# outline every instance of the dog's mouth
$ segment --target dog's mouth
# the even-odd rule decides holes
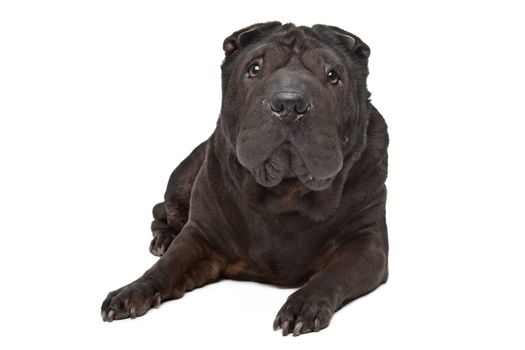
[[[251,172],[256,182],[262,186],[270,188],[278,185],[285,179],[296,178],[309,189],[316,191],[320,191],[330,187],[337,174],[325,178],[315,177],[307,167],[302,157],[297,148],[289,143],[284,143],[275,150],[270,157],[259,166],[251,170]]]

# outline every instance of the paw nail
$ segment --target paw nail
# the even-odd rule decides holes
[[[288,335],[289,331],[289,322],[288,320],[286,321],[282,324],[283,336],[284,336]]]
[[[320,322],[318,318],[316,318],[314,322],[314,331],[317,332],[320,330]]]
[[[107,313],[104,311],[102,311],[101,314],[103,321],[107,321]]]
[[[130,310],[130,316],[133,320],[134,319],[136,318],[136,311],[134,306],[132,306]]]
[[[108,322],[112,322],[114,319],[114,314],[115,314],[114,310],[110,310],[107,316],[107,320]]]
[[[159,292],[155,293],[155,299],[154,308],[159,308],[161,303],[161,296]]]
[[[279,328],[280,324],[280,315],[277,315],[273,323],[273,329],[276,330]]]
[[[295,326],[293,332],[293,336],[297,336],[301,334],[301,330],[303,325],[303,322],[298,322]]]

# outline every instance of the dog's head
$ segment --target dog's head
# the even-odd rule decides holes
[[[339,28],[321,25],[310,27],[296,27],[292,24],[281,25],[278,21],[255,25],[239,30],[224,40],[225,59],[222,68],[223,101],[219,125],[231,149],[242,166],[249,170],[259,185],[272,188],[287,178],[297,178],[309,189],[319,191],[329,187],[346,162],[352,161],[362,150],[366,133],[366,113],[369,94],[366,87],[368,57],[370,53],[369,47],[354,35]]]

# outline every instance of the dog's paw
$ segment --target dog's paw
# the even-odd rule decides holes
[[[167,230],[156,230],[152,233],[154,237],[150,244],[149,250],[153,255],[161,257],[166,251],[177,234]]]
[[[139,280],[117,290],[110,292],[104,301],[101,308],[101,313],[103,321],[111,322],[115,320],[123,319],[128,317],[133,318],[144,315],[147,311],[153,307],[158,308],[161,302],[161,293],[155,288],[151,282],[143,281]]]
[[[276,316],[273,326],[275,330],[281,328],[284,336],[292,332],[294,336],[306,333],[315,332],[327,327],[335,311],[329,302],[328,298],[319,296],[314,294],[305,294],[301,290],[291,295]]]

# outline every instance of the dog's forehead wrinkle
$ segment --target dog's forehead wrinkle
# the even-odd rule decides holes
[[[281,69],[287,69],[295,71],[306,70],[311,74],[315,75],[318,70],[319,66],[319,62],[305,56],[306,53],[309,53],[310,49],[306,51],[297,53],[298,52],[281,52],[281,56],[282,60],[275,66],[275,71]]]
[[[290,51],[296,53],[303,52],[311,48],[320,46],[316,39],[308,32],[306,32],[304,27],[294,27],[293,29],[277,34],[268,38],[267,40],[272,43],[281,50],[285,51]]]
[[[308,71],[314,75],[318,74],[320,67],[324,67],[328,65],[334,65],[341,66],[342,64],[338,56],[330,50],[322,47],[309,47],[299,52],[287,50],[274,46],[279,53],[279,55],[282,59],[277,68],[277,69],[284,68],[298,69],[299,70],[303,69]]]
[[[294,52],[299,52],[305,49],[306,43],[306,36],[304,32],[298,28],[294,28],[296,29],[283,34],[276,40],[283,48],[286,48]]]

